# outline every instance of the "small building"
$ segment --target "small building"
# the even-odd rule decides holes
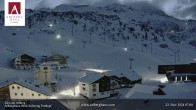
[[[187,82],[196,82],[196,74],[184,73],[172,73],[171,75],[167,76],[168,80],[171,82],[184,82],[182,81]]]
[[[54,55],[53,55],[49,57],[46,58],[45,61],[46,62],[50,63],[52,65],[52,69],[60,69],[65,68],[67,63],[67,58],[69,57],[65,57],[61,55],[57,54],[56,54]]]
[[[33,74],[34,72],[34,78],[43,85],[49,87],[54,91],[56,91],[56,85],[57,81],[56,80],[54,77],[53,71],[52,70],[50,64],[46,63],[44,63],[40,65],[39,68],[40,69],[34,70]]]
[[[189,64],[185,64],[169,65],[159,65],[158,68],[158,74],[166,74],[167,77],[169,81],[174,82],[189,81],[196,82],[196,63],[191,63]]]
[[[110,97],[118,93],[116,92],[118,91],[111,90],[110,85],[111,87],[111,78],[107,76],[97,73],[90,73],[78,80],[79,84],[80,94],[85,97],[89,99],[100,99]]]
[[[12,59],[11,63],[11,67],[12,66],[17,69],[28,70],[30,70],[34,68],[34,64],[35,58],[32,57],[26,54],[24,54],[16,58]]]
[[[12,78],[14,79],[7,80],[0,83],[0,99],[11,100],[9,99],[13,100],[11,99],[23,100],[40,99],[48,99],[51,95],[51,91],[47,88],[41,85],[39,85],[35,82],[31,82],[26,80],[17,78]]]

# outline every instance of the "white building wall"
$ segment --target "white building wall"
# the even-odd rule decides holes
[[[79,82],[79,88],[80,94],[85,95],[83,96],[89,97],[89,84],[81,82]],[[83,89],[84,87],[85,89],[86,90]]]
[[[47,99],[50,97],[45,95],[32,90],[17,84],[12,84],[10,85],[9,86],[10,94],[10,98],[13,99]]]

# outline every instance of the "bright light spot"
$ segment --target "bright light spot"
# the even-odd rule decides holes
[[[72,40],[69,40],[68,45],[71,45],[72,44]]]
[[[52,96],[48,99],[57,99],[57,97],[56,96]]]
[[[59,94],[69,96],[74,96],[74,94],[73,90],[69,89],[71,90],[65,90],[60,92]]]
[[[192,60],[196,61],[196,57],[195,59]]]
[[[77,96],[80,92],[79,86],[78,84],[75,88],[75,92]]]
[[[128,49],[127,48],[123,48],[124,51],[128,51]]]
[[[86,70],[95,72],[102,73],[110,71],[109,70],[97,69],[84,69]]]
[[[64,90],[59,93],[60,95],[69,96],[78,96],[80,92],[79,87],[79,85],[75,86],[74,88],[66,90]],[[75,91],[75,95],[74,93]]]
[[[185,24],[187,25],[189,23],[186,22]]]
[[[171,32],[172,33],[174,33],[173,29]]]
[[[56,39],[60,40],[58,39],[61,39],[61,35],[57,35],[56,38]]]
[[[53,24],[49,24],[50,27],[53,27]]]
[[[162,78],[160,79],[161,83],[165,83],[169,81],[168,80],[167,77]]]

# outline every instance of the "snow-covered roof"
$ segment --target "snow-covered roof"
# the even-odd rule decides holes
[[[120,78],[125,77],[129,79],[130,80],[137,80],[142,78],[140,75],[134,72],[126,73],[121,73],[117,72],[119,73],[107,73],[108,76],[116,76]]]
[[[90,73],[88,74],[77,81],[89,84],[94,82],[103,77],[104,75],[97,73]]]
[[[148,94],[153,94],[153,91],[156,91],[158,88],[158,86],[149,85],[139,84],[135,84],[133,88],[131,88],[131,89],[125,96],[125,98],[129,98],[136,92],[138,92]]]
[[[196,76],[196,74],[184,73],[175,73],[171,74],[171,76]]]
[[[27,81],[27,80],[16,77],[8,80],[6,80],[0,83],[0,88],[3,87],[8,86],[6,85],[14,84],[15,83],[27,88],[40,93],[50,96],[52,93],[49,89],[44,86],[40,85],[37,84],[39,83],[35,82]]]

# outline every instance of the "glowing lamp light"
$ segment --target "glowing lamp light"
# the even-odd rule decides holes
[[[127,48],[123,48],[124,51],[128,51],[128,49]]]
[[[56,39],[60,40],[61,39],[61,35],[57,35],[56,38]]]
[[[196,61],[196,57],[195,59],[192,60]]]
[[[53,24],[49,24],[49,27],[53,27]]]
[[[72,40],[69,40],[68,44],[71,45],[72,44]]]

